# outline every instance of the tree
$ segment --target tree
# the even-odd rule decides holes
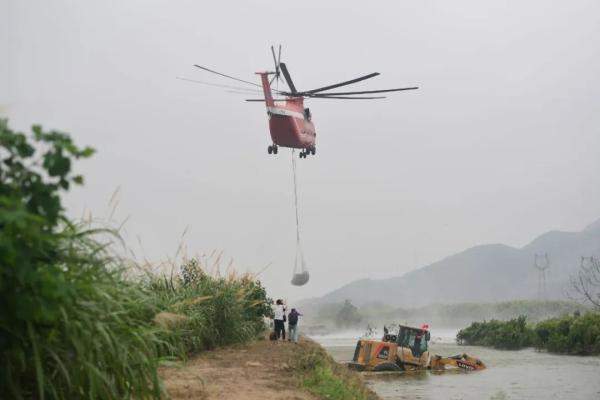
[[[347,327],[354,326],[358,324],[363,320],[357,309],[349,300],[345,300],[345,301],[341,308],[338,312],[335,317],[336,324],[340,327]]]
[[[600,309],[600,260],[592,256],[593,257],[582,257],[579,270],[575,275],[571,277],[571,283],[577,294],[584,300],[592,304],[595,308]]]
[[[61,202],[61,193],[67,191],[71,185],[82,185],[83,177],[72,173],[72,160],[90,157],[95,150],[88,148],[79,149],[67,134],[55,131],[46,132],[39,126],[32,126],[32,137],[11,130],[6,120],[0,118],[0,299],[3,309],[0,318],[0,350],[22,340],[22,333],[32,329],[34,325],[50,324],[59,318],[66,301],[74,300],[64,275],[68,265],[77,265],[82,263],[75,251],[73,243],[81,242],[75,238],[86,236],[78,232],[66,217]]]

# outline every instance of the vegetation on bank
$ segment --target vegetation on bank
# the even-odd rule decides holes
[[[0,120],[0,301],[3,306],[0,316],[0,398],[72,399],[81,398],[108,399],[137,398],[159,398],[164,394],[156,371],[160,360],[185,357],[189,353],[227,344],[246,341],[257,336],[264,328],[262,316],[270,314],[270,302],[263,287],[249,276],[209,276],[196,259],[187,262],[180,272],[167,278],[147,274],[138,279],[131,279],[121,260],[111,255],[108,243],[98,242],[98,234],[116,237],[114,232],[87,228],[68,219],[61,204],[61,195],[72,187],[83,183],[83,177],[72,172],[73,161],[91,156],[94,150],[77,148],[68,135],[55,131],[47,132],[35,125],[31,136],[12,131],[5,120]]]
[[[337,326],[343,328],[351,327],[356,326],[362,322],[363,318],[360,314],[357,307],[352,304],[350,300],[345,300],[345,301],[336,313],[334,320]]]
[[[302,387],[321,398],[333,400],[372,400],[379,399],[377,395],[366,387],[360,376],[356,372],[350,371],[347,367],[336,362],[330,357],[322,347],[315,343],[311,342],[309,346],[299,355],[293,360],[291,365],[297,376],[298,381]]]
[[[480,322],[474,322],[468,327],[458,332],[456,337],[458,344],[489,346],[502,349],[511,349],[513,350],[531,346],[533,339],[533,331],[527,325],[525,315],[520,317],[506,321],[495,320]]]
[[[474,322],[470,326],[459,331],[456,338],[459,344],[488,346],[500,349],[520,349],[526,347],[534,347],[556,353],[579,355],[600,355],[600,313],[594,312],[589,312],[582,315],[577,313],[549,319],[528,325],[524,316],[506,321],[495,320],[480,322]]]

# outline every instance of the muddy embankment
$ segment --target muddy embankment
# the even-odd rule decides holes
[[[160,373],[167,391],[173,400],[186,399],[205,399],[209,400],[240,399],[256,400],[289,399],[299,400],[310,399],[337,399],[378,400],[378,396],[366,387],[360,375],[335,362],[320,345],[306,338],[301,338],[300,343],[274,342],[267,340],[259,340],[243,345],[236,345],[204,352],[183,363],[161,368]]]

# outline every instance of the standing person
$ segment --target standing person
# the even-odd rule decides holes
[[[281,300],[283,308],[283,319],[282,334],[282,338],[284,342],[286,339],[286,330],[285,325],[286,321],[287,309],[283,300]]]
[[[288,318],[289,340],[295,342],[293,343],[298,343],[298,324],[299,316],[303,316],[294,308],[292,308],[290,313],[289,314]]]
[[[274,327],[276,338],[277,340],[281,338],[283,333],[283,337],[285,340],[285,328],[284,324],[285,316],[285,309],[283,305],[283,301],[281,299],[277,299],[274,309]]]

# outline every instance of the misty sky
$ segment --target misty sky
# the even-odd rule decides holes
[[[86,176],[87,184],[66,197],[69,213],[77,218],[87,209],[99,218],[109,217],[109,197],[120,186],[115,221],[126,220],[123,236],[138,257],[156,260],[174,256],[184,230],[189,254],[223,249],[239,269],[256,271],[271,263],[261,277],[275,297],[299,298],[319,295],[355,279],[395,276],[476,244],[500,242],[520,247],[547,229],[579,230],[600,216],[600,3],[596,1],[359,1],[41,1],[1,0],[0,5],[0,113],[9,117],[12,127],[26,130],[33,122],[72,133],[77,143],[95,146],[98,155],[76,166]],[[308,100],[317,130],[317,156],[298,161],[302,235],[312,282],[299,289],[289,285],[295,249],[295,236],[290,151],[282,148],[276,157],[266,154],[270,140],[264,104],[243,102],[246,96],[175,79],[179,76],[225,84],[230,82],[191,67],[194,62],[258,82],[255,71],[273,68],[269,45],[279,43],[297,88],[309,89],[376,71],[383,75],[352,87],[370,89],[419,85],[421,90],[397,93],[378,101]]]

